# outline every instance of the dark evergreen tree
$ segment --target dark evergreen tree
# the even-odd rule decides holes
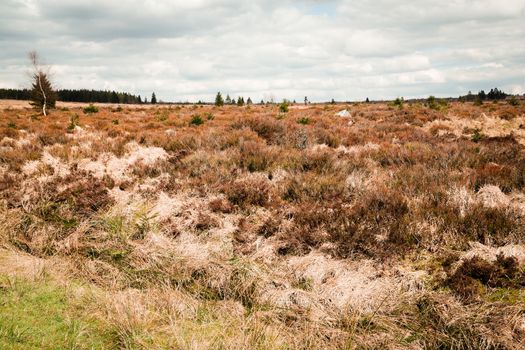
[[[220,92],[218,92],[215,99],[215,105],[218,106],[222,106],[224,105],[224,101],[222,96]]]
[[[484,90],[481,90],[478,94],[478,98],[481,100],[485,100],[486,98],[486,94]]]
[[[486,97],[490,100],[496,100],[505,99],[507,95],[506,93],[502,91],[497,88],[494,88],[490,90]]]
[[[250,97],[249,96],[246,102],[247,106],[248,105],[254,104],[253,103]]]
[[[110,99],[111,104],[112,103],[119,103],[119,99],[118,94],[114,91],[112,91]]]
[[[30,95],[31,105],[42,111],[43,115],[47,116],[47,110],[55,108],[57,96],[49,79],[48,74],[41,66],[36,51],[29,52],[29,58],[33,67],[32,80],[32,87]]]
[[[33,82],[30,96],[31,100],[31,105],[40,110],[42,110],[44,115],[47,115],[47,109],[54,109],[56,104],[56,94],[53,90],[51,83],[45,73],[40,71],[33,74]]]
[[[153,91],[151,98],[151,104],[156,104],[157,102],[156,96],[154,92]]]

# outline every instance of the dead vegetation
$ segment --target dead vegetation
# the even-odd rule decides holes
[[[268,349],[305,348],[518,349],[525,340],[525,276],[525,151],[525,106],[450,103],[446,108],[433,109],[423,105],[404,103],[403,109],[385,104],[315,105],[279,114],[278,106],[174,106],[106,108],[100,105],[98,113],[83,114],[78,106],[55,111],[45,119],[22,107],[0,111],[0,238],[5,258],[0,267],[0,277],[15,275],[38,285],[51,283],[58,291],[66,285],[74,290],[66,299],[78,304],[76,315],[93,314],[97,324],[109,329],[105,348],[253,348]],[[347,109],[352,117],[335,116],[342,109]],[[35,276],[35,265],[48,277]],[[202,123],[190,122],[200,115]]]

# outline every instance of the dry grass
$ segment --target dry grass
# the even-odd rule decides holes
[[[438,111],[418,104],[406,104],[402,109],[385,104],[314,105],[279,113],[278,106],[124,106],[119,109],[101,104],[97,113],[85,114],[78,105],[60,106],[46,119],[18,102],[15,106],[4,101],[0,113],[0,239],[4,258],[0,260],[0,277],[23,279],[38,292],[53,294],[62,311],[84,322],[103,348],[346,349],[377,348],[518,349],[525,340],[524,296],[525,241],[525,106],[452,103]],[[0,332],[14,341],[24,341],[11,321],[0,324]],[[10,297],[18,293],[12,282],[5,283]],[[342,109],[347,109],[352,117],[335,116]],[[199,114],[203,123],[190,123]]]

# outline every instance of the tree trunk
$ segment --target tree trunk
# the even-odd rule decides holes
[[[43,102],[43,106],[42,108],[44,116],[47,116],[46,112],[46,108],[47,102],[46,95],[42,86],[41,79],[41,74],[42,73],[38,72],[38,79],[39,87],[43,96],[44,100]]]

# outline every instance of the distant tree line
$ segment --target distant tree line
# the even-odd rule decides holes
[[[56,90],[57,99],[60,101],[69,102],[109,103],[128,104],[139,104],[143,103],[140,95],[135,95],[127,93],[111,91],[93,90],[84,89],[76,90],[66,89]],[[25,89],[6,89],[0,88],[0,99],[29,100],[31,99],[31,90]]]
[[[493,88],[487,93],[483,90],[479,91],[477,94],[473,94],[470,90],[467,95],[458,97],[460,101],[473,101],[496,100],[500,100],[504,99],[509,95],[497,88]]]
[[[254,103],[250,97],[249,97],[245,102],[244,97],[239,96],[237,100],[237,101],[233,98],[230,97],[228,93],[226,99],[223,99],[221,92],[218,92],[216,96],[215,103],[216,106],[223,106],[224,104],[231,105],[235,105],[239,106],[250,105]],[[261,99],[261,104],[265,103]]]

